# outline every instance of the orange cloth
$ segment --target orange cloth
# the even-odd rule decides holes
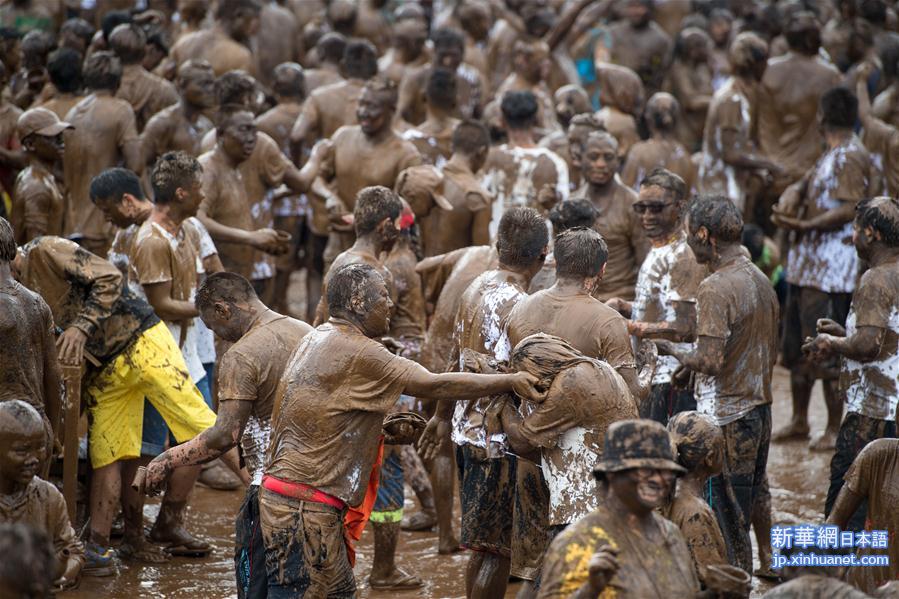
[[[381,465],[383,460],[384,446],[384,437],[382,436],[379,443],[377,458],[371,472],[365,496],[362,503],[356,507],[349,507],[344,517],[344,538],[349,562],[351,567],[355,567],[355,542],[359,541],[372,512],[377,497]]]

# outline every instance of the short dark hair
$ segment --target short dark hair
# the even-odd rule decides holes
[[[132,17],[130,12],[126,10],[117,10],[113,11],[110,11],[104,14],[100,24],[104,41],[108,41],[113,30],[118,26],[122,24],[127,24],[132,22]]]
[[[388,78],[379,76],[375,76],[367,81],[364,87],[363,92],[367,91],[375,94],[381,98],[385,106],[392,111],[396,111],[398,99],[398,89],[396,83],[392,80]]]
[[[859,0],[857,4],[859,16],[865,20],[875,25],[883,25],[886,23],[888,14],[886,1],[882,0]]]
[[[856,221],[861,228],[870,227],[881,234],[882,242],[889,247],[899,247],[899,202],[895,198],[883,197],[862,200],[856,207]]]
[[[331,315],[339,315],[348,311],[352,313],[353,298],[361,294],[368,308],[370,298],[370,287],[373,282],[379,281],[385,285],[382,275],[371,265],[363,263],[353,263],[339,267],[327,281],[326,297],[328,306],[328,310]]]
[[[194,302],[197,309],[201,311],[212,307],[215,301],[222,301],[228,304],[245,303],[257,297],[256,293],[251,283],[241,275],[231,272],[218,272],[208,275],[197,291]]]
[[[455,29],[447,27],[442,27],[432,31],[431,38],[435,52],[447,48],[460,49],[464,51],[465,39],[462,33]]]
[[[431,71],[428,79],[425,94],[428,104],[440,109],[451,111],[455,109],[457,104],[457,97],[456,74],[445,68],[436,68]]]
[[[304,72],[301,66],[294,62],[285,62],[276,66],[273,72],[274,79],[272,89],[274,93],[289,98],[302,99],[305,95],[305,77]]]
[[[70,31],[77,37],[83,41],[86,48],[90,43],[95,33],[95,28],[88,22],[81,18],[71,18],[62,23],[60,30],[60,34]]]
[[[82,58],[78,52],[70,48],[63,47],[50,54],[47,65],[47,70],[50,81],[57,90],[63,93],[73,93],[78,91],[82,84]]]
[[[837,86],[826,91],[820,98],[820,105],[822,113],[822,124],[828,127],[843,129],[853,129],[858,119],[858,100],[854,93],[844,86]]]
[[[12,226],[6,218],[0,217],[0,263],[6,263],[11,262],[16,258],[17,247]]]
[[[616,150],[616,155],[619,143],[616,137],[604,129],[601,130],[591,131],[583,138],[580,149],[582,152],[586,152],[587,147],[592,143],[597,142],[605,142],[613,146]]]
[[[253,116],[252,111],[246,106],[239,104],[228,104],[220,106],[216,113],[214,118],[217,134],[221,135],[225,131],[232,120],[237,115],[243,113],[249,114],[252,120]]]
[[[243,70],[233,70],[224,73],[215,80],[214,89],[216,100],[219,106],[238,104],[244,104],[248,95],[254,94],[257,90],[257,82],[253,77]]]
[[[539,108],[535,95],[529,91],[509,91],[504,94],[501,101],[501,111],[506,124],[510,129],[517,130],[527,129],[535,125]]]
[[[817,24],[814,13],[807,11],[799,11],[791,16],[787,24],[783,33],[790,49],[811,56],[817,54],[821,45],[821,33],[820,28]]]
[[[553,226],[553,230],[556,237],[564,231],[578,227],[592,227],[596,220],[598,213],[595,207],[591,201],[585,198],[574,198],[560,202],[550,210],[549,219]]]
[[[689,227],[691,233],[695,233],[700,227],[705,227],[713,238],[727,242],[740,242],[743,226],[743,218],[733,202],[723,195],[709,194],[694,197],[688,208]]]
[[[83,77],[86,87],[90,90],[102,90],[117,91],[121,80],[122,70],[121,62],[112,52],[106,51],[99,51],[91,54],[85,61],[83,71]]]
[[[202,172],[202,167],[196,158],[182,151],[170,151],[159,157],[153,168],[150,179],[154,195],[154,204],[167,204],[174,200],[177,188],[188,188],[199,176]]]
[[[762,228],[754,223],[745,223],[743,229],[741,236],[741,243],[749,251],[752,262],[757,262],[762,256],[764,249],[765,236]]]
[[[500,262],[506,265],[520,267],[531,266],[544,255],[544,250],[548,242],[548,232],[544,219],[537,210],[527,207],[514,207],[507,210],[502,216],[498,228],[496,245]]]
[[[46,32],[38,30],[32,30],[25,34],[21,43],[22,61],[25,66],[43,66],[49,53],[56,48],[56,40],[53,36]]]
[[[147,41],[145,32],[138,26],[132,23],[126,23],[118,26],[111,32],[108,43],[110,48],[119,58],[125,64],[137,64],[143,59],[146,52],[146,47]]]
[[[219,0],[218,6],[214,17],[219,20],[229,20],[234,18],[242,12],[248,12],[258,14],[261,12],[262,8],[261,4],[255,0]]]
[[[315,46],[319,54],[319,58],[323,61],[333,62],[335,63],[340,62],[344,54],[347,44],[346,38],[338,32],[328,32],[320,37]]]
[[[641,181],[640,188],[655,186],[660,187],[672,196],[676,203],[680,204],[686,200],[687,194],[687,189],[685,181],[678,175],[662,167],[656,167]]]
[[[385,218],[397,219],[402,211],[402,203],[396,193],[386,187],[380,186],[370,186],[358,191],[354,211],[354,226],[357,237],[374,231]]]
[[[89,192],[91,200],[95,202],[99,200],[112,200],[119,204],[126,193],[134,196],[139,199],[144,199],[144,194],[141,185],[140,180],[135,173],[127,169],[119,167],[113,167],[103,171],[91,180]]]
[[[453,132],[452,141],[452,151],[461,153],[470,156],[490,145],[490,136],[489,131],[485,125],[479,121],[473,120],[464,120],[457,125]]]
[[[583,278],[596,276],[600,274],[608,259],[608,247],[602,236],[592,228],[573,228],[565,231],[555,237],[554,243],[553,254],[556,264],[556,272],[557,278],[566,277],[578,277]]]
[[[348,43],[345,48],[341,62],[341,67],[346,77],[365,80],[369,79],[377,75],[378,71],[377,59],[378,55],[376,50],[372,43],[366,40],[355,40]]]

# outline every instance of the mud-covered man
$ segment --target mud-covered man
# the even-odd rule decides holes
[[[508,375],[476,375],[468,373],[433,374],[416,363],[393,354],[375,340],[388,332],[392,303],[383,277],[371,265],[351,264],[336,270],[326,291],[330,320],[305,336],[297,348],[282,378],[283,398],[274,412],[269,457],[260,493],[260,514],[269,584],[268,596],[274,598],[303,596],[352,596],[357,590],[344,540],[346,508],[360,506],[365,496],[368,479],[377,458],[384,417],[403,393],[447,401],[462,400],[515,390],[525,396],[535,397],[532,376],[524,373]],[[313,554],[322,560],[313,564],[308,561]]]

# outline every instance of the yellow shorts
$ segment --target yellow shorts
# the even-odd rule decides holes
[[[197,387],[191,380],[180,350],[165,324],[160,322],[141,334],[133,344],[104,368],[93,380],[84,392],[90,419],[89,439],[91,463],[95,470],[120,460],[139,458],[141,447],[144,397],[157,409],[179,443],[187,441],[213,425],[216,419],[215,413],[209,409]]]

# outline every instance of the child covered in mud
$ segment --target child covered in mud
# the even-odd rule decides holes
[[[11,400],[0,403],[0,523],[22,523],[44,532],[52,541],[55,554],[54,573],[54,586],[58,589],[71,587],[78,583],[84,563],[84,550],[70,523],[64,498],[54,485],[35,476],[45,458],[46,447],[45,430],[41,415],[24,400]]]

